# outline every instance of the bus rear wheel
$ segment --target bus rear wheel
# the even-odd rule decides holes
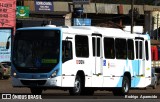
[[[122,95],[125,95],[129,93],[130,85],[130,83],[128,77],[124,76],[122,84]]]
[[[121,88],[117,88],[113,90],[113,94],[116,96],[123,96],[128,94],[129,93],[130,85],[130,84],[129,80],[127,76],[124,76],[123,79],[122,83],[122,87]]]
[[[42,93],[42,89],[34,88],[30,88],[32,94],[35,95],[41,95]]]
[[[82,84],[81,79],[79,75],[77,75],[75,79],[74,86],[74,87],[69,90],[70,95],[81,95],[82,88]]]

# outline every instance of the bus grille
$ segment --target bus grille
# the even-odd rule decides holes
[[[36,85],[34,86],[40,85],[44,85],[46,82],[46,80],[21,80],[21,83],[25,85]]]

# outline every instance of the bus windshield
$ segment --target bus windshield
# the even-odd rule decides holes
[[[27,73],[28,72],[36,72],[34,73],[48,72],[52,70],[58,63],[59,62],[60,42],[60,30],[20,30],[16,32],[14,44],[13,50],[13,54],[12,59],[13,57],[13,63],[18,71]]]

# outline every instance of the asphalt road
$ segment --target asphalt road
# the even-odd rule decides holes
[[[149,87],[146,89],[138,89],[130,90],[130,94],[126,96],[113,96],[112,92],[106,91],[95,91],[95,94],[92,96],[70,96],[68,91],[58,90],[49,90],[43,91],[42,96],[43,99],[127,99],[125,98],[130,99],[135,99],[138,95],[138,98],[137,99],[141,97],[142,96],[155,96],[153,97],[149,97],[152,98],[160,99],[160,85],[158,85],[156,89],[151,89],[153,88]],[[0,80],[0,100],[2,97],[1,93],[2,94],[14,94],[23,95],[27,95],[31,94],[30,89],[28,88],[13,88],[11,84],[11,79],[7,79],[9,80]]]

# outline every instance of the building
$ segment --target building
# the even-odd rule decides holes
[[[66,25],[77,25],[75,24],[84,25],[94,25],[92,26],[99,25],[105,25],[109,23],[110,26],[110,24],[120,26],[118,27],[123,28],[125,26],[131,25],[131,1],[133,0],[114,0],[116,1],[110,0],[67,0],[67,2],[64,0],[17,0],[17,6],[25,6],[29,7],[29,17],[23,18],[24,17],[17,18],[17,28],[19,27],[34,26],[39,26],[48,24],[52,24],[60,26]],[[134,15],[135,13],[134,20],[134,25],[137,26],[143,26],[144,28],[144,32],[148,32],[151,34],[153,31],[152,27],[153,23],[152,16],[152,11],[159,11],[160,7],[154,5],[159,5],[158,2],[160,0],[154,1],[156,0],[134,0]],[[80,24],[83,22],[87,22],[86,24]],[[85,3],[80,1],[87,1]],[[90,21],[86,20],[84,19],[90,19]],[[74,18],[78,18],[78,20],[76,19]],[[79,1],[78,3],[75,2]]]

